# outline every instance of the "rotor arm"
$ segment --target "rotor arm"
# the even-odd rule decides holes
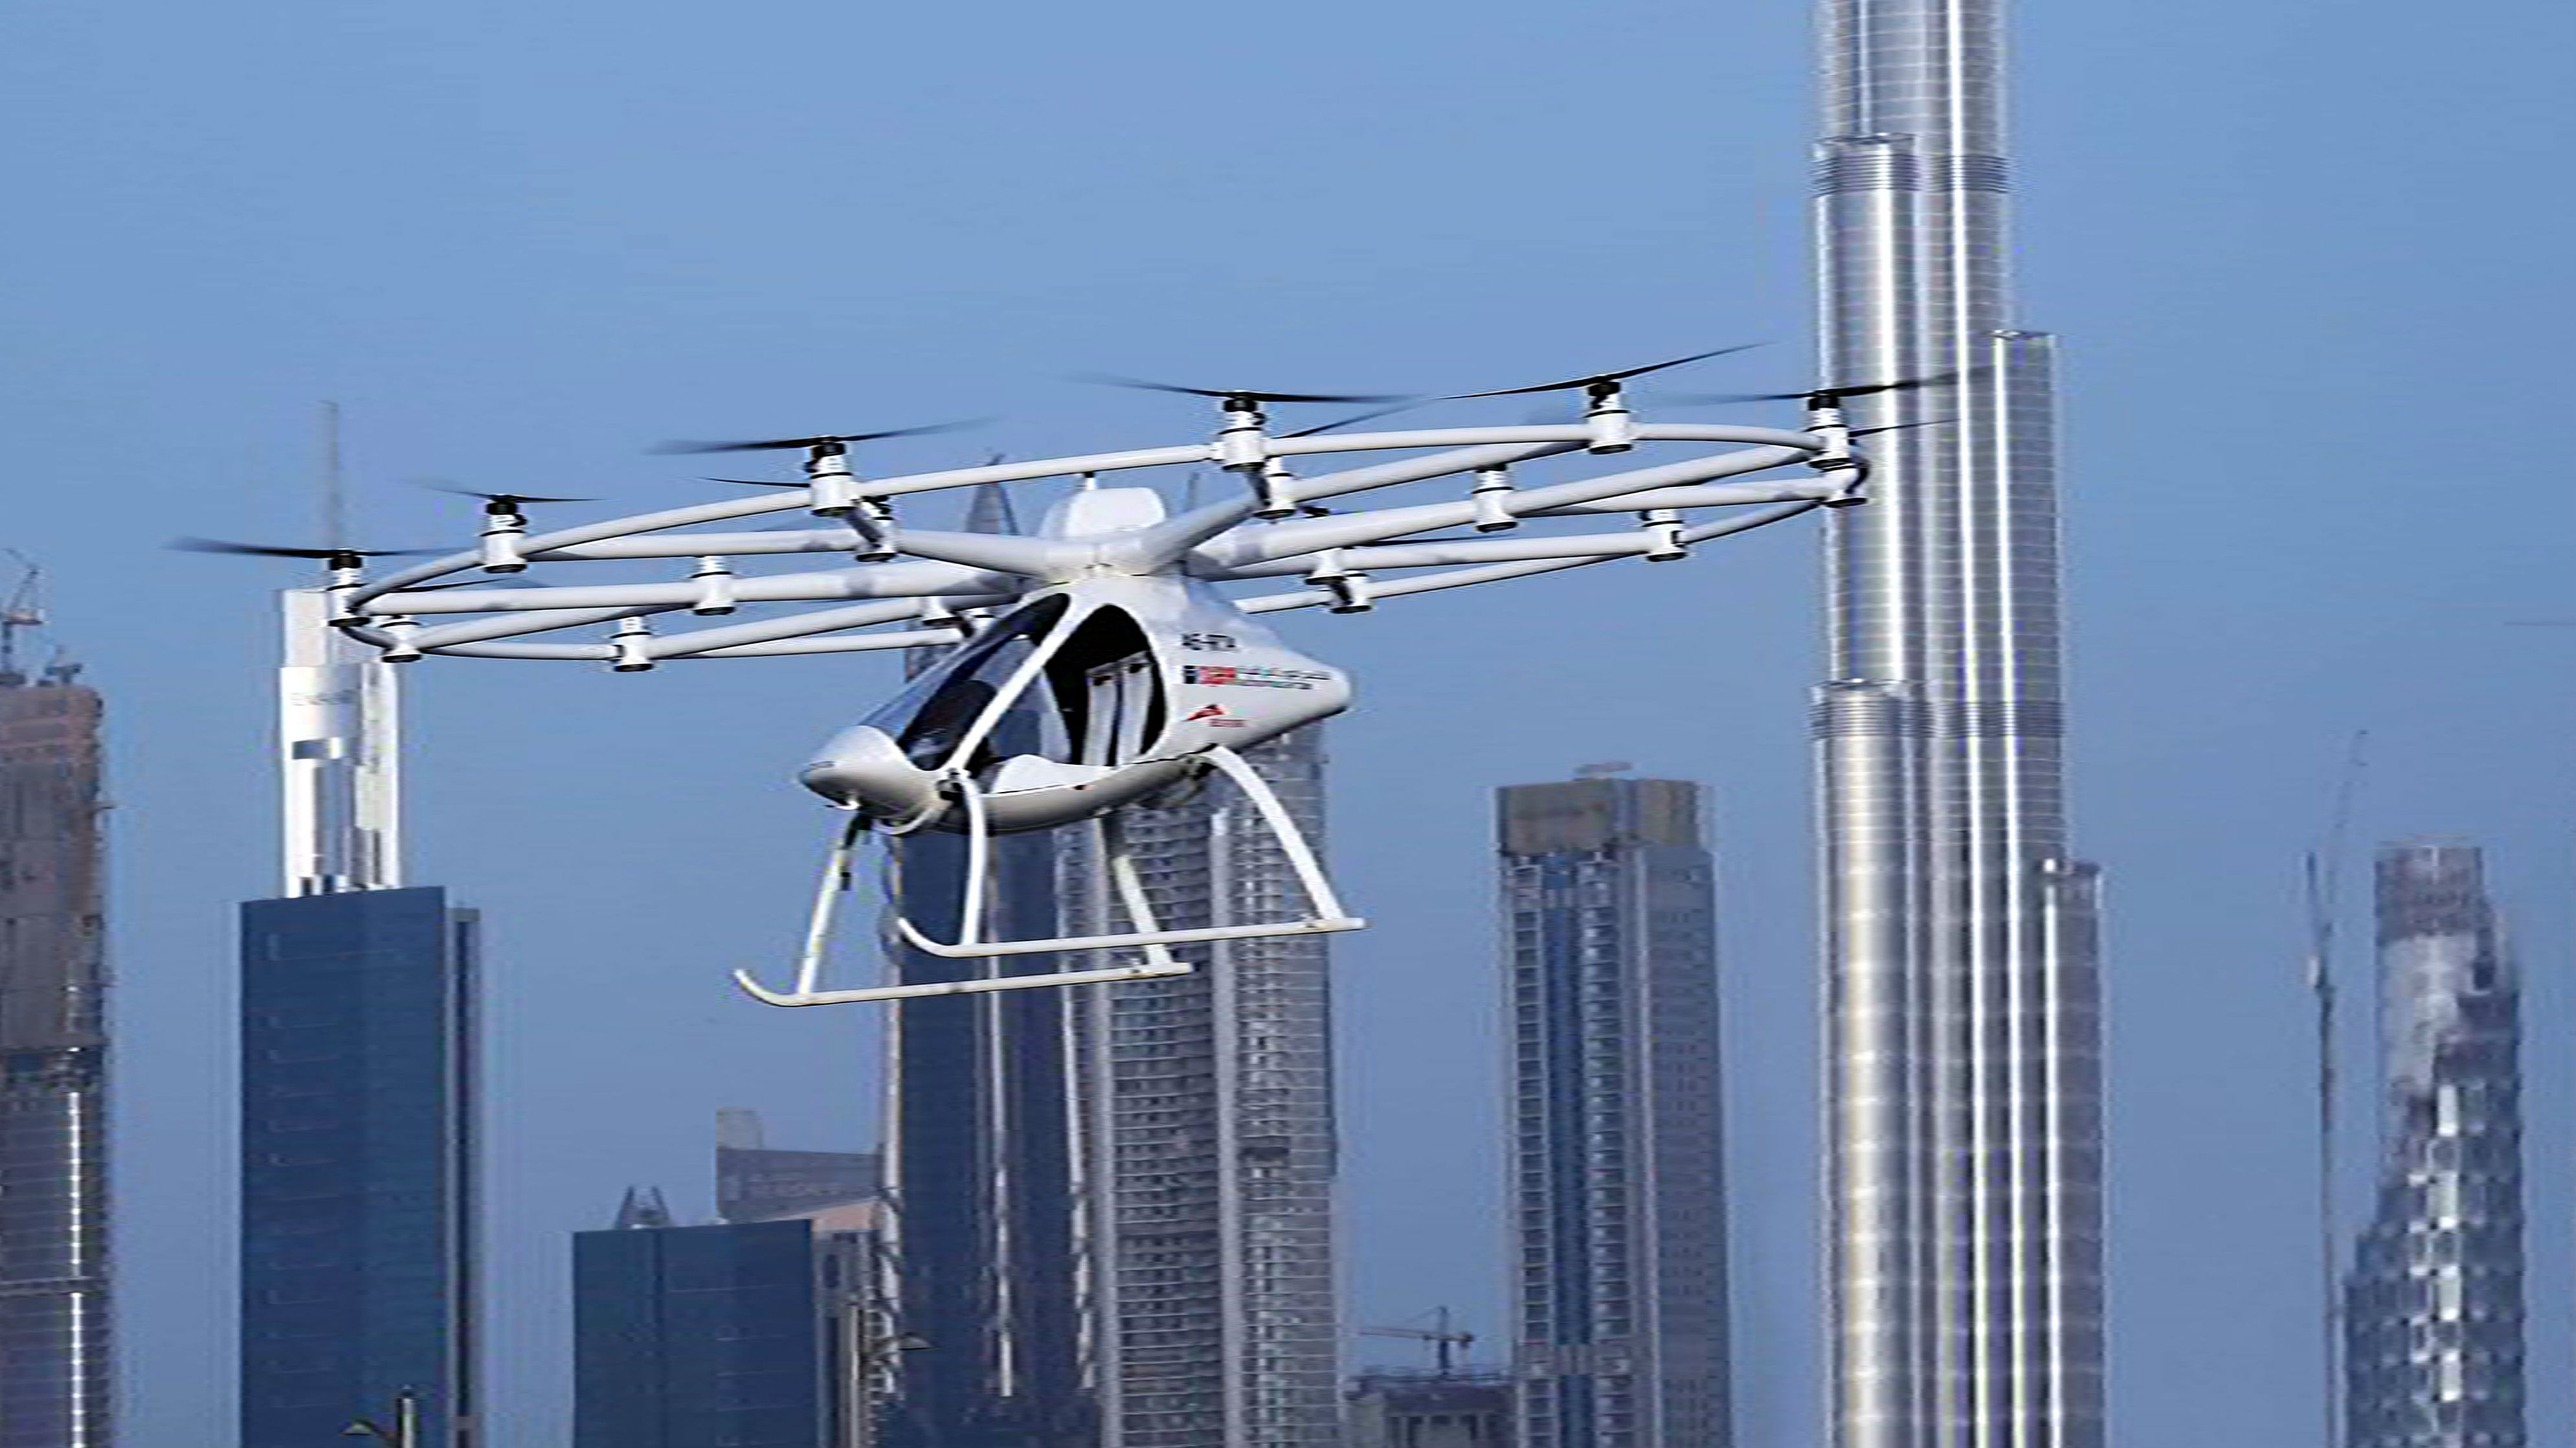
[[[1215,577],[1228,581],[1306,573],[1327,557],[1349,571],[1369,571],[1567,558],[1613,558],[1635,556],[1655,546],[1656,536],[1642,529],[1611,532],[1495,539],[1451,540],[1334,550],[1240,566]]]
[[[1474,523],[1480,515],[1474,500],[1461,501],[1278,524],[1198,549],[1199,570],[1223,570],[1286,557],[1398,538],[1413,533]],[[1613,504],[1600,511],[1626,511],[1635,506],[1674,506],[1667,503],[1631,504],[1631,495],[1708,483],[1715,479],[1762,471],[1803,460],[1813,447],[1761,446],[1621,473],[1516,491],[1510,505],[1514,516],[1525,516],[1594,503]]]
[[[1372,597],[1382,599],[1526,577],[1608,562],[1636,554],[1618,554],[1492,563],[1377,585]],[[1797,501],[1685,530],[1683,540],[1695,543],[1780,522],[1822,506],[1820,501]],[[1325,588],[1258,596],[1237,601],[1246,613],[1267,613],[1315,606],[1332,607],[1341,603],[1339,595]]]
[[[737,578],[730,587],[735,600],[746,603],[961,595],[1016,591],[1018,581],[968,567],[938,561],[861,566],[837,570]],[[415,614],[556,611],[694,604],[704,590],[697,580],[661,583],[637,583],[528,590],[486,589],[380,595],[365,607],[368,614]]]
[[[888,545],[898,552],[945,563],[1051,581],[1070,576],[1091,560],[1093,548],[1086,544],[995,533],[974,533],[901,529],[890,534]]]

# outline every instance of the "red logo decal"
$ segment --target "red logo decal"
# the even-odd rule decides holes
[[[1186,722],[1194,722],[1200,720],[1225,716],[1225,711],[1223,706],[1216,704],[1208,704],[1187,717]]]

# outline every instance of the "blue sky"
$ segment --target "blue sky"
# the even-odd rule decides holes
[[[229,1444],[229,908],[273,888],[266,748],[270,599],[292,567],[158,552],[165,535],[310,536],[314,401],[344,402],[364,535],[397,545],[457,537],[466,509],[400,479],[599,493],[645,508],[705,495],[650,442],[1002,415],[990,434],[889,447],[889,466],[1185,441],[1204,419],[1179,401],[1063,384],[1079,368],[1325,389],[1468,390],[1766,338],[1693,381],[1754,391],[1806,381],[1807,16],[1802,7],[1315,2],[1277,13],[1184,6],[545,5],[33,3],[0,58],[14,224],[6,232],[8,544],[46,560],[58,619],[115,710],[124,1282],[133,1448]],[[2079,840],[2107,869],[2111,906],[2115,1414],[2122,1447],[2271,1448],[2313,1430],[2316,1381],[2296,872],[2354,728],[2375,739],[2356,839],[2444,831],[2487,842],[2530,974],[2536,1438],[2566,1439],[2567,1394],[2569,710],[2576,633],[2505,625],[2576,613],[2550,404],[2568,323],[2563,7],[2185,3],[2028,9],[2020,22],[2021,266],[2027,324],[2065,336]],[[1813,530],[1790,525],[1666,568],[1628,565],[1291,624],[1294,641],[1355,671],[1363,702],[1335,731],[1337,854],[1355,905],[1380,923],[1340,951],[1353,1320],[1393,1322],[1446,1302],[1487,1334],[1499,1326],[1486,802],[1490,789],[1613,757],[1715,787],[1725,882],[1747,1443],[1815,1441],[1813,1075],[1803,704],[1817,668]],[[561,1440],[563,1242],[642,1180],[703,1211],[712,1111],[757,1106],[782,1144],[863,1145],[877,1098],[866,1012],[766,1012],[731,994],[726,972],[782,956],[826,821],[788,778],[809,745],[887,687],[890,665],[825,659],[679,667],[634,679],[538,664],[432,663],[411,673],[416,874],[490,913],[497,1444]]]

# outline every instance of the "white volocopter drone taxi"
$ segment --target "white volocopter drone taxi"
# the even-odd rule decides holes
[[[1175,388],[1219,401],[1222,425],[1207,443],[874,478],[853,472],[849,446],[901,431],[673,447],[673,451],[803,450],[805,481],[763,495],[530,534],[524,495],[488,494],[479,546],[368,580],[360,552],[197,545],[327,557],[337,626],[397,663],[434,655],[603,662],[626,673],[673,661],[904,649],[945,651],[885,706],[831,737],[800,778],[850,819],[831,850],[790,989],[736,977],[759,1000],[788,1007],[1187,974],[1172,945],[1358,929],[1288,811],[1240,751],[1346,708],[1351,688],[1342,671],[1287,646],[1259,616],[1311,606],[1356,615],[1387,599],[1628,558],[1679,560],[1696,544],[1859,499],[1866,468],[1840,406],[1846,396],[1924,386],[1920,381],[1807,392],[1805,430],[1640,421],[1621,398],[1623,380],[1694,358],[1477,396],[1582,389],[1589,404],[1580,422],[1335,434],[1380,412],[1281,435],[1269,432],[1266,405],[1398,399]],[[827,990],[821,978],[837,905],[866,832],[894,837],[930,830],[963,835],[967,853],[960,939],[934,939],[893,907],[893,930],[917,950],[961,959],[1132,948],[1141,964]],[[1307,900],[1296,918],[1188,929],[1159,926],[1122,835],[1124,810],[1165,800],[1215,774],[1238,786],[1274,835]],[[1109,933],[1016,941],[984,938],[994,836],[1099,821],[1103,872],[1125,919]],[[916,493],[1071,479],[1035,534],[920,529],[897,522],[893,501]],[[1102,486],[1109,474],[1213,464],[1242,480],[1244,497],[1171,513],[1155,488]],[[533,566],[681,560],[679,576],[590,585],[519,578]],[[1595,476],[1530,477],[1544,459],[1619,456],[1650,445],[1681,456]],[[1467,479],[1463,497],[1329,512],[1324,502],[1447,478]],[[818,523],[788,531],[714,531],[710,525],[801,508]],[[848,561],[819,570],[747,574],[736,560],[836,554]],[[1293,459],[1372,453],[1394,456],[1308,477],[1290,472]],[[1231,584],[1300,578],[1290,591],[1237,596]],[[1796,464],[1809,475],[1780,481],[1727,481]],[[605,627],[591,642],[533,641],[531,636]],[[1580,525],[1623,515],[1634,521],[1605,531]],[[698,621],[758,611],[752,621]]]

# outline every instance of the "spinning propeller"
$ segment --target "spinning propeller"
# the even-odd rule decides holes
[[[442,551],[435,549],[370,550],[347,547],[313,547],[255,544],[197,537],[181,537],[166,545],[174,550],[252,556],[285,557],[318,560],[354,560],[375,557],[422,556]],[[338,566],[356,566],[354,562]]]
[[[1243,389],[1214,389],[1166,383],[1111,374],[1077,374],[1074,380],[1100,385],[1204,397],[1220,400],[1228,411],[1257,411],[1262,403],[1410,403],[1416,398],[1409,394],[1315,394]]]
[[[672,441],[658,445],[650,451],[660,454],[700,454],[728,452],[833,448],[850,443],[957,431],[981,425],[991,419],[967,419],[936,424],[842,435],[826,435],[731,442]],[[715,481],[741,481],[719,478]]]
[[[487,510],[496,514],[520,514],[523,505],[533,503],[576,503],[602,501],[595,497],[558,497],[484,491],[435,480],[419,480],[415,485],[431,490],[481,499],[487,504]]]
[[[1762,394],[1684,394],[1671,397],[1670,401],[1687,405],[1735,404],[1783,401],[1806,401],[1812,406],[1837,406],[1843,399],[1877,394],[1918,390],[1942,385],[1956,380],[1963,374],[1953,371],[1882,383],[1862,385],[1834,385],[1799,391]]]
[[[1584,389],[1599,395],[1616,395],[1618,384],[1627,379],[1706,359],[1748,350],[1762,344],[1736,345],[1635,367],[1539,384],[1452,395],[1451,400],[1528,394],[1567,390]]]

